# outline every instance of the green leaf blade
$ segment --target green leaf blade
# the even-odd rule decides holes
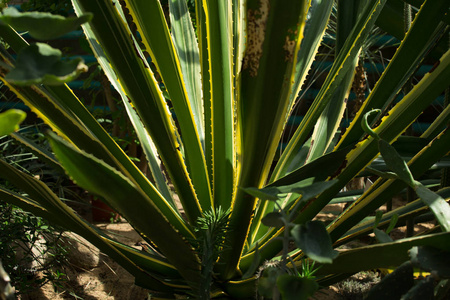
[[[188,170],[188,166],[204,166],[204,158],[202,154],[201,145],[195,132],[195,127],[190,113],[177,113],[180,128],[188,131],[183,136],[183,144],[192,148],[186,149],[186,162],[180,150],[181,146],[177,137],[177,131],[165,99],[154,75],[146,61],[141,50],[124,22],[123,17],[111,2],[104,0],[98,1],[72,0],[79,4],[81,12],[92,11],[95,15],[90,24],[97,40],[102,46],[109,61],[113,67],[119,79],[121,87],[131,101],[146,129],[154,142],[163,163],[167,169],[189,220],[193,225],[201,214],[202,209],[199,198],[204,205],[210,204],[210,193],[207,174],[205,168],[192,168]],[[155,10],[149,10],[158,17],[160,6],[159,1],[138,1],[144,5],[148,4],[157,5]],[[184,98],[177,99],[181,101],[181,106],[187,109]],[[109,35],[112,31],[115,35]],[[182,120],[182,116],[187,118]]]
[[[292,160],[297,152],[302,146],[309,136],[317,121],[332,98],[334,91],[339,88],[346,78],[348,73],[353,67],[354,61],[358,54],[362,45],[381,10],[386,0],[374,0],[369,2],[367,6],[349,37],[347,39],[344,46],[334,62],[332,68],[329,73],[317,96],[288,144],[275,168],[273,177],[276,179],[284,175],[285,171],[290,165]]]
[[[385,232],[379,229],[375,228],[374,230],[375,236],[379,243],[386,243],[393,242],[392,238]]]
[[[314,129],[311,141],[311,149],[309,154],[308,161],[312,160],[323,155],[330,146],[340,126],[340,120],[342,119],[352,84],[355,72],[355,68],[358,62],[359,57],[355,56],[351,62],[341,83],[332,93],[332,98],[327,105],[318,119]],[[338,1],[338,9],[336,29],[337,29],[336,38],[336,53],[340,52],[344,45],[345,40],[349,37],[358,19],[358,17],[364,8],[366,1]],[[368,29],[370,30],[373,24],[369,24]]]
[[[7,111],[0,114],[0,136],[6,135],[18,130],[19,128],[19,124],[23,122],[24,121],[26,117],[26,113],[20,110],[15,109],[11,109]]]
[[[383,109],[388,106],[400,90],[407,80],[411,77],[417,66],[423,59],[433,45],[436,39],[440,38],[440,33],[446,25],[441,19],[448,9],[448,4],[443,2],[438,2],[427,0],[421,7],[413,22],[411,27],[391,61],[365,102],[343,137],[338,144],[338,148],[348,146],[348,143],[353,143],[359,139],[364,133],[359,124],[366,112],[375,108]]]
[[[332,246],[331,239],[328,234],[325,227],[322,222],[318,221],[310,221],[303,225],[297,225],[291,230],[291,234],[297,246],[310,258],[318,262],[327,264],[332,263],[334,259],[338,256],[338,251],[333,250]]]
[[[450,233],[443,232],[399,240],[389,243],[380,244],[365,246],[349,250],[339,250],[339,256],[334,260],[332,264],[323,264],[317,271],[317,275],[341,273],[349,272],[348,273],[379,268],[391,268],[400,265],[409,259],[408,252],[413,246],[431,246],[448,251],[450,248]],[[372,259],[367,259],[369,257]]]
[[[262,200],[270,200],[274,201],[279,199],[278,195],[280,191],[276,188],[269,188],[259,189],[252,187],[249,188],[243,188],[242,190],[251,195]]]
[[[110,204],[136,227],[141,232],[156,243],[169,260],[180,272],[188,281],[196,282],[196,278],[200,280],[199,262],[191,247],[188,244],[161,213],[157,207],[143,193],[139,188],[133,185],[130,181],[117,171],[94,157],[85,153],[78,151],[53,134],[50,134],[50,142],[55,154],[72,178],[82,187],[105,198]],[[150,217],[152,222],[147,221]]]
[[[437,220],[441,226],[444,231],[450,231],[450,205],[441,197],[437,193],[433,192],[422,185],[419,185],[415,190],[417,194],[430,208],[436,217]]]
[[[406,163],[403,159],[398,153],[393,146],[392,146],[384,140],[378,140],[378,144],[380,152],[387,165],[391,170],[395,172],[397,176],[410,186],[414,186],[414,179]]]
[[[235,167],[236,155],[235,139],[234,96],[233,65],[232,57],[233,51],[231,42],[232,38],[232,28],[228,26],[232,21],[231,1],[221,1],[207,0],[203,2],[206,20],[207,37],[209,65],[211,98],[210,107],[205,107],[205,110],[211,110],[204,115],[211,116],[211,130],[212,170],[213,174],[212,179],[214,195],[214,207],[220,206],[226,209],[230,207],[236,186],[236,171]]]
[[[171,29],[171,33],[174,46],[178,56],[184,83],[193,114],[198,133],[204,150],[205,131],[203,105],[200,58],[199,55],[199,49],[197,41],[187,5],[185,1],[170,0],[169,5]]]
[[[261,220],[264,225],[271,227],[280,228],[284,226],[285,224],[285,222],[283,220],[283,216],[281,213],[277,212],[272,212],[268,214]]]
[[[167,291],[167,287],[148,273],[143,271],[138,265],[123,255],[110,243],[111,239],[108,236],[105,240],[101,235],[105,235],[95,227],[83,220],[69,207],[58,198],[45,184],[34,177],[19,171],[4,161],[0,159],[0,176],[9,181],[15,186],[28,194],[31,199],[17,194],[0,187],[0,193],[4,199],[24,209],[29,210],[39,216],[47,218],[53,222],[67,229],[82,235],[102,251],[121,264],[129,272],[141,280],[145,280],[145,286],[151,289],[159,289]],[[158,270],[162,270],[160,263],[154,261],[146,264],[154,266]]]
[[[196,38],[189,33],[190,37],[185,39],[189,41],[191,48],[177,49],[176,44],[173,43],[160,1],[156,0],[142,1],[128,0],[120,3],[128,13],[127,18],[132,18],[137,27],[143,42],[152,59],[170,97],[177,120],[182,137],[182,146],[185,153],[186,166],[193,188],[194,198],[182,202],[188,212],[194,210],[194,205],[199,205],[201,210],[208,210],[212,202],[212,195],[204,151],[204,142],[205,130],[202,126],[203,113],[199,106],[202,102],[202,97],[198,90],[199,78],[195,52]],[[153,132],[152,136],[161,156],[164,157],[167,150],[161,150],[159,145],[164,141],[158,141]],[[184,29],[189,26],[189,16],[185,10],[182,23]],[[178,195],[182,197],[187,193],[187,187]],[[173,158],[164,162],[166,166],[172,164]],[[187,57],[193,60],[188,64],[183,61]],[[182,173],[177,170],[172,170],[171,174]],[[165,102],[158,94],[158,101]],[[152,127],[150,122],[145,126],[150,129]],[[189,65],[194,69],[184,69]],[[141,110],[140,114],[142,119],[144,114]],[[180,2],[176,5],[183,6]],[[175,22],[176,26],[181,24]]]
[[[12,70],[6,75],[5,79],[14,84],[27,86],[35,84],[60,85],[69,82],[73,80],[88,69],[81,58],[77,58],[67,61],[61,59],[62,54],[60,50],[55,49],[46,44],[38,43],[29,46],[21,50],[18,55],[16,68]]]
[[[295,73],[295,66],[302,37],[306,20],[308,1],[292,1],[288,3],[284,3],[277,1],[257,1],[253,0],[246,3],[247,16],[247,43],[236,97],[237,103],[237,127],[239,131],[237,144],[241,150],[238,154],[240,158],[238,187],[261,187],[266,183],[270,168],[277,149],[278,143],[287,119]],[[235,199],[229,224],[238,228],[248,228],[252,223],[251,216],[257,204],[256,199],[249,197],[238,189]],[[230,255],[225,251],[223,262],[227,266],[226,277],[232,276],[236,269],[243,246],[247,237],[246,230],[230,233],[229,237],[231,248]],[[250,227],[250,233],[255,230]],[[259,220],[253,224],[260,224]]]
[[[84,32],[91,46],[92,50],[95,54],[98,62],[102,68],[114,89],[119,93],[128,115],[148,161],[150,170],[156,186],[166,200],[170,202],[173,206],[175,205],[170,190],[166,183],[166,178],[160,167],[160,160],[153,141],[146,130],[139,116],[128,99],[127,95],[120,85],[118,77],[113,68],[107,59],[101,46],[97,41],[90,25],[91,24],[84,24],[83,27]],[[78,4],[74,2],[74,9],[77,14],[81,14],[80,8]],[[160,208],[165,204],[157,204]],[[113,147],[109,145],[108,149],[111,150]],[[119,153],[115,155],[117,157],[123,153]],[[141,184],[141,188],[145,185]],[[104,139],[101,140],[106,143]]]
[[[89,21],[92,19],[92,14],[88,13],[77,17],[73,17],[65,18],[65,17],[48,13],[36,12],[19,12],[15,7],[7,7],[1,14],[0,19],[14,28],[19,31],[27,31],[34,38],[40,40],[45,40],[54,39],[72,31],[77,29],[80,25]]]

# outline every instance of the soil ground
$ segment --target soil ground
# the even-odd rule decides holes
[[[69,249],[68,264],[62,268],[68,279],[63,284],[63,288],[55,289],[50,282],[32,293],[26,295],[22,295],[17,299],[28,300],[53,300],[74,299],[95,300],[99,299],[112,300],[139,300],[149,299],[146,290],[134,285],[134,278],[125,270],[85,240],[73,234],[68,234],[67,241]],[[366,275],[359,273],[344,283],[340,283],[318,291],[312,299],[325,300],[350,299],[362,299],[362,294],[379,280],[379,276],[376,272],[371,275],[375,279],[367,280]],[[140,249],[139,243],[144,240],[125,222],[118,222],[114,223],[101,223],[96,225],[105,230],[121,242],[133,247]],[[342,212],[343,204],[329,206],[319,215],[319,219],[326,221],[334,218],[338,213]],[[401,227],[392,232],[392,237],[396,239],[405,237],[406,227]],[[433,224],[420,224],[415,226],[415,233],[428,229]],[[394,207],[401,204],[394,203]]]
[[[59,288],[56,292],[51,283],[45,284],[42,288],[27,295],[20,296],[19,299],[28,300],[59,300],[68,299],[101,300],[135,300],[146,299],[148,294],[146,290],[134,285],[134,277],[116,263],[85,240],[77,236],[71,234],[68,238],[69,250],[68,261],[67,265],[62,268],[67,277],[66,282],[63,282],[64,289]],[[143,240],[131,227],[128,223],[122,222],[117,223],[112,223],[96,224],[101,228],[106,230],[118,240],[123,243],[141,249],[135,245]]]

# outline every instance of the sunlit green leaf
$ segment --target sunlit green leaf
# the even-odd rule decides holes
[[[360,17],[356,25],[353,29],[344,46],[339,54],[336,58],[330,71],[316,98],[291,139],[276,166],[274,172],[274,176],[278,177],[282,174],[284,169],[289,165],[291,160],[309,136],[311,131],[317,122],[323,111],[332,98],[334,91],[341,87],[348,71],[352,68],[352,63],[358,54],[363,43],[383,6],[386,1],[381,0],[377,1],[369,1],[364,12]]]
[[[103,71],[110,81],[111,84],[119,94],[126,110],[131,123],[133,126],[142,148],[146,156],[151,173],[155,182],[155,185],[167,201],[168,201],[175,207],[169,188],[166,184],[166,178],[160,168],[161,161],[158,157],[154,144],[143,124],[137,112],[133,109],[133,105],[128,101],[128,97],[124,90],[120,86],[120,82],[116,73],[107,59],[102,47],[95,38],[95,36],[89,23],[83,25],[84,32],[89,41],[92,50],[97,57],[97,61],[102,68]],[[81,14],[79,5],[74,3],[74,9],[77,14]],[[164,204],[159,204],[160,209]]]
[[[18,130],[19,129],[19,125],[26,117],[26,113],[20,110],[15,109],[11,109],[7,111],[0,114],[0,136],[2,136],[13,132]]]
[[[288,1],[270,0],[188,0],[169,0],[169,9],[165,0],[72,0],[76,14],[94,13],[90,25],[82,25],[87,39],[113,87],[118,91],[144,151],[151,162],[153,178],[127,157],[127,149],[122,150],[66,85],[48,86],[66,81],[56,76],[41,81],[25,80],[31,87],[22,87],[5,76],[16,62],[0,45],[1,81],[62,137],[49,137],[56,155],[81,188],[103,195],[154,248],[149,255],[114,242],[82,220],[41,182],[31,176],[22,176],[2,159],[0,176],[22,190],[23,194],[0,190],[5,200],[50,217],[69,230],[78,231],[136,276],[136,283],[168,298],[195,296],[213,281],[204,298],[253,298],[259,292],[262,297],[291,299],[305,298],[317,288],[314,282],[289,275],[313,273],[319,284],[363,270],[397,267],[409,259],[408,252],[415,245],[430,245],[450,251],[449,232],[433,233],[393,242],[387,235],[396,223],[395,214],[401,221],[428,212],[428,203],[442,226],[435,226],[434,230],[450,228],[448,208],[441,199],[414,180],[430,174],[435,163],[450,152],[450,132],[439,134],[448,120],[446,111],[434,123],[433,134],[427,133],[426,140],[410,141],[402,147],[394,142],[448,85],[450,76],[450,51],[395,105],[390,104],[442,35],[447,35],[448,25],[441,21],[449,7],[445,1],[423,0],[413,25],[379,81],[367,89],[368,96],[353,124],[342,136],[334,133],[342,116],[343,101],[335,110],[336,119],[321,113],[339,89],[343,100],[362,44],[377,38],[367,36],[384,3],[392,0],[350,1],[355,4],[369,3],[343,48],[335,50],[333,67],[309,111],[299,113],[305,116],[293,138],[284,133],[296,129],[285,124],[297,101],[299,90],[307,74],[313,81],[317,73],[308,71],[326,28],[342,32],[342,24],[359,15],[351,12],[334,28],[334,16],[326,26],[335,1],[315,0]],[[367,165],[381,178],[368,188],[352,192],[352,205],[327,226],[310,221],[338,196],[353,178],[364,176]],[[205,218],[215,207],[230,208],[231,213],[215,246],[209,240],[202,244],[193,230],[197,220]],[[374,220],[370,215],[404,188],[404,181],[418,189],[425,201],[413,201]],[[0,36],[16,52],[29,46],[14,29],[0,20]],[[358,119],[373,107],[383,110],[383,119],[370,125],[376,135],[364,138]],[[53,74],[66,67],[49,67],[48,56],[37,62],[29,59],[19,78],[42,70]],[[373,231],[382,243],[345,250],[337,246]],[[293,235],[301,250],[297,248],[272,265],[264,262],[275,259],[291,237],[290,227],[294,226]],[[323,134],[312,132],[320,115],[323,126],[333,130]],[[318,260],[313,270],[304,268],[305,256]],[[207,254],[211,246],[221,249],[218,261]],[[279,139],[292,145],[278,154]],[[381,152],[387,159],[380,159],[377,139],[384,139]],[[172,194],[181,200],[174,205],[168,204]],[[412,296],[419,295],[412,289],[408,289]],[[29,21],[14,25],[17,29]]]
[[[28,46],[19,52],[15,69],[11,70],[5,77],[9,82],[19,85],[46,84],[51,85],[57,85],[65,83],[75,79],[81,73],[87,71],[88,67],[86,66],[81,58],[76,58],[69,60],[62,60],[62,55],[61,51],[43,43],[39,43]]]
[[[201,77],[199,50],[188,7],[185,1],[178,1],[170,0],[169,3],[171,31],[174,46],[179,57],[179,61],[184,82],[190,104],[194,117],[200,139],[204,148],[204,130],[205,132]]]
[[[367,98],[359,112],[337,145],[338,148],[348,145],[347,142],[354,142],[359,139],[363,135],[363,131],[360,125],[361,120],[366,112],[375,108],[383,108],[390,105],[407,80],[411,77],[419,64],[432,46],[436,39],[440,37],[443,29],[446,25],[441,21],[441,17],[445,15],[448,8],[448,4],[444,2],[428,1],[424,1],[424,4],[415,18],[411,28],[410,28],[397,51],[370,94]],[[392,3],[396,1],[386,1]]]
[[[174,108],[180,107],[181,112],[175,111],[182,136],[185,154],[183,159],[175,125],[160,87],[144,56],[143,52],[137,42],[132,36],[118,5],[125,5],[125,2],[113,2],[107,0],[93,1],[75,1],[79,6],[81,12],[91,11],[95,15],[90,24],[97,41],[102,47],[118,79],[118,85],[123,89],[139,116],[145,129],[150,135],[153,141],[181,202],[188,220],[193,224],[201,214],[200,199],[205,206],[210,205],[210,192],[208,180],[201,153],[201,148],[188,107],[182,95],[176,97],[171,93]],[[148,28],[152,33],[156,33],[159,43],[157,47],[165,60],[164,66],[168,66],[171,73],[174,62],[170,52],[172,48],[167,43],[168,31],[159,1],[126,1],[131,5],[126,7],[129,13],[139,13],[136,18],[145,17],[145,21],[138,21],[138,25],[147,25],[151,21],[155,21],[154,27]],[[134,11],[134,4],[144,8]],[[160,58],[156,58],[155,64],[162,63]],[[148,32],[141,32],[144,38]],[[188,166],[196,166],[188,171]],[[168,69],[160,68],[161,72]],[[177,91],[176,87],[170,91]],[[175,70],[174,77],[178,75]],[[164,79],[166,86],[168,81]]]
[[[450,207],[448,203],[444,199],[434,192],[428,189],[422,185],[420,185],[414,190],[417,194],[430,208],[435,215],[437,220],[441,226],[445,231],[450,231]]]
[[[36,12],[19,12],[15,7],[8,7],[2,13],[0,20],[10,25],[19,31],[27,31],[34,38],[40,40],[47,40],[57,38],[78,28],[82,24],[91,20],[93,15],[89,13],[76,17],[70,17],[66,18],[62,16],[48,13]]]
[[[386,243],[391,242],[393,241],[391,237],[385,232],[379,229],[375,228],[374,230],[375,236],[378,241],[378,242],[382,243]]]

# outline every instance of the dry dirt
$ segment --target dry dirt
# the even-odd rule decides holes
[[[146,290],[134,285],[134,278],[125,270],[85,240],[80,237],[73,234],[68,234],[67,243],[69,250],[68,264],[64,268],[64,272],[67,276],[67,280],[64,284],[64,289],[59,289],[56,291],[50,283],[35,291],[27,295],[20,296],[19,299],[40,300],[51,299],[51,300],[74,299],[95,300],[99,299],[112,300],[141,300],[148,299],[148,294]],[[122,222],[115,223],[105,223],[97,224],[99,227],[107,231],[119,241],[126,244],[140,249],[140,246],[135,246],[143,240],[131,227],[128,223]],[[312,299],[325,300],[350,299],[343,296],[342,290],[338,290],[338,284],[317,292]],[[325,220],[334,218],[338,213],[342,212],[343,205],[328,206],[319,216],[319,219]],[[405,228],[400,228],[395,230],[392,234],[395,239],[402,238],[405,236]],[[415,233],[425,230],[431,225],[426,224],[416,225]]]
[[[54,287],[49,283],[30,294],[18,296],[18,299],[27,300],[61,300],[65,299],[104,300],[142,300],[147,299],[148,295],[146,290],[134,285],[134,278],[126,271],[116,263],[100,252],[92,245],[82,238],[73,234],[69,234],[67,241],[69,249],[68,265],[63,268],[68,280],[64,283],[65,289],[59,289],[55,291]],[[143,239],[133,230],[129,224],[124,223],[110,223],[96,224],[101,228],[106,230],[117,239],[125,244],[139,248],[141,247],[135,245]],[[314,297],[319,300],[329,300],[342,299],[337,292],[335,287],[319,291]]]
[[[27,300],[51,300],[74,299],[95,300],[99,299],[112,300],[134,300],[147,299],[147,291],[133,284],[135,279],[125,270],[85,240],[76,235],[70,234],[67,240],[69,251],[68,264],[64,267],[64,271],[67,276],[67,281],[64,283],[65,289],[54,290],[53,286],[49,283],[30,294],[20,296],[19,299]],[[99,227],[106,230],[118,240],[128,245],[134,246],[143,240],[131,227],[128,223],[112,223],[110,224],[98,224]]]

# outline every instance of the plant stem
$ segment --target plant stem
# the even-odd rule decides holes
[[[404,28],[405,34],[408,32],[411,26],[412,20],[412,14],[411,5],[406,3],[404,3]],[[409,218],[406,222],[407,227],[406,232],[406,236],[409,237],[413,236],[414,232],[414,218]],[[407,187],[407,201],[408,203],[413,201],[415,197],[415,195],[414,191],[411,187]],[[406,83],[403,90],[405,95],[411,91],[412,89],[412,78],[410,78]],[[413,135],[412,129],[412,125],[406,130],[406,135]]]

